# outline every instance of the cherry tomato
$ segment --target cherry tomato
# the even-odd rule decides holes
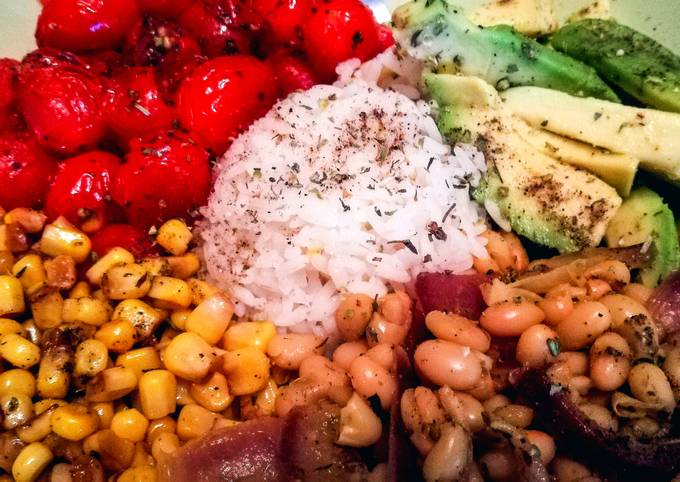
[[[84,60],[82,56],[69,52],[48,47],[37,49],[27,54],[22,60],[21,65],[21,69],[31,69],[47,67],[74,68],[72,69],[90,70],[90,65]]]
[[[147,67],[132,67],[122,71],[115,75],[108,87],[104,96],[104,117],[109,127],[116,135],[122,148],[127,148],[130,138],[137,137],[142,137],[157,131],[170,129],[172,122],[172,111],[162,98],[157,84],[154,69]]]
[[[393,46],[395,42],[393,35],[392,30],[389,26],[385,25],[378,25],[378,40],[379,46],[378,51],[382,52],[389,48]]]
[[[284,97],[290,93],[299,90],[306,90],[319,83],[319,79],[309,66],[308,66],[298,57],[284,51],[281,51],[269,58],[268,61],[272,65],[279,89],[279,96]]]
[[[119,45],[139,16],[139,11],[135,0],[58,0],[47,3],[43,8],[38,20],[36,34],[37,43],[41,47],[52,47],[77,52],[113,48]]]
[[[136,0],[142,12],[165,18],[173,18],[177,16],[189,6],[194,0]]]
[[[207,151],[183,134],[176,132],[170,132],[144,141],[133,140],[130,145],[130,150],[113,186],[112,197],[125,211],[131,224],[144,228],[160,223],[172,217],[185,217],[193,210],[203,205],[206,201],[210,186],[209,157]]]
[[[315,0],[255,0],[253,3],[258,15],[261,17],[265,27],[273,43],[281,45],[295,45],[300,43],[302,39],[302,27],[306,20],[312,13],[312,8]]]
[[[43,199],[57,167],[57,161],[42,150],[34,138],[28,133],[8,133],[0,136],[0,206],[7,210],[19,207],[36,207]]]
[[[311,64],[322,78],[327,81],[331,81],[336,77],[335,70],[336,65],[345,60],[356,57],[363,61],[367,60],[377,54],[380,49],[378,30],[378,26],[369,8],[359,0],[327,0],[320,4],[316,10],[306,22],[303,27],[303,46]]]
[[[47,194],[45,205],[45,212],[49,219],[54,219],[60,216],[64,216],[72,223],[79,226],[96,218],[99,226],[108,218],[107,214],[111,185],[121,163],[120,159],[115,155],[102,151],[93,151],[68,159],[59,165],[59,169]]]
[[[156,254],[157,250],[153,246],[152,242],[148,234],[143,230],[128,224],[111,224],[105,226],[90,237],[92,244],[92,251],[100,257],[102,257],[115,247],[122,247],[130,252],[138,259]]]
[[[183,124],[193,132],[216,154],[221,154],[228,146],[232,138],[267,111],[275,101],[277,90],[273,72],[268,65],[251,56],[239,56],[213,58],[196,69],[193,74],[182,83],[178,96],[178,113]]]
[[[0,132],[17,129],[21,123],[17,110],[16,99],[17,101],[16,90],[16,84],[19,62],[12,59],[4,58],[0,60]]]
[[[24,66],[19,75],[18,89],[19,105],[29,127],[33,130],[41,144],[55,151],[65,154],[71,154],[86,148],[94,147],[103,136],[105,127],[100,110],[103,86],[100,77],[81,68],[53,67],[34,68],[29,66]]]

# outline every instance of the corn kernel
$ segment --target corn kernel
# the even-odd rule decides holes
[[[195,253],[187,253],[181,256],[172,256],[167,258],[167,262],[169,263],[170,271],[171,276],[181,279],[187,279],[196,274],[200,268],[200,261],[198,257]]]
[[[157,350],[152,347],[144,347],[120,354],[116,360],[116,365],[126,367],[134,371],[139,380],[145,372],[146,372],[158,369],[162,367],[161,359]]]
[[[89,255],[91,250],[91,241],[86,235],[70,223],[64,217],[60,217],[52,223],[45,226],[39,245],[39,249],[43,253],[53,257],[60,255],[69,255],[78,263],[85,261]]]
[[[86,272],[86,276],[90,283],[97,286],[101,284],[103,276],[111,268],[128,264],[133,264],[135,261],[134,255],[128,251],[121,247],[113,247],[108,253],[103,256]]]
[[[149,446],[152,446],[153,443],[158,436],[163,433],[169,433],[176,434],[176,429],[177,423],[171,416],[165,416],[151,421],[147,430],[146,441]]]
[[[137,410],[133,408],[134,409],[125,409],[114,414],[111,424],[111,429],[118,437],[135,442],[138,442],[144,440],[149,423],[146,417]]]
[[[207,379],[199,383],[192,384],[190,390],[193,397],[200,405],[209,410],[215,412],[220,412],[226,409],[232,403],[233,399],[229,391],[226,377],[220,373],[216,372],[210,375]]]
[[[101,286],[104,293],[108,298],[116,300],[139,298],[146,296],[147,294],[151,295],[149,291],[151,287],[150,277],[147,272],[141,265],[133,263],[110,268],[103,276],[101,280]]]
[[[58,406],[54,405],[52,407],[43,413],[37,415],[27,423],[21,426],[16,428],[16,432],[21,441],[27,444],[40,441],[52,432],[51,425],[51,415]]]
[[[98,427],[99,421],[98,415],[84,405],[80,404],[68,404],[55,409],[51,417],[51,426],[53,432],[63,438],[73,441],[79,441],[84,439],[96,431]]]
[[[145,268],[151,277],[160,276],[169,276],[171,272],[170,265],[166,257],[152,256],[154,257],[147,257],[142,259],[139,264]]]
[[[179,330],[185,330],[188,317],[192,310],[188,309],[182,309],[176,310],[171,312],[170,318],[170,322],[172,326]]]
[[[34,412],[36,415],[40,415],[54,408],[68,404],[64,399],[43,398],[38,401],[34,404]]]
[[[73,299],[77,299],[85,297],[89,297],[91,293],[90,287],[88,283],[84,281],[79,281],[74,285],[69,294],[69,298]]]
[[[132,392],[136,387],[138,382],[137,377],[134,371],[125,367],[114,367],[106,369],[95,376],[88,384],[86,390],[86,400],[93,402],[106,402],[116,400]]]
[[[31,296],[47,285],[47,277],[43,262],[39,255],[32,254],[28,254],[19,259],[14,265],[12,269],[12,273],[21,283],[27,295]]]
[[[137,333],[133,326],[128,322],[124,320],[119,320],[106,323],[100,327],[93,337],[101,342],[111,351],[117,353],[123,353],[131,349],[137,340]]]
[[[223,356],[223,370],[228,380],[231,392],[235,395],[247,395],[257,392],[265,387],[269,378],[269,373],[270,365],[269,358],[260,350],[256,348],[249,347],[227,352]]]
[[[86,339],[77,346],[75,354],[74,373],[77,376],[83,376],[92,377],[106,368],[108,363],[108,349],[105,344],[98,340],[94,339]]]
[[[177,380],[176,396],[175,397],[177,405],[184,406],[190,404],[196,404],[198,403],[191,394],[191,385],[192,383],[179,377]]]
[[[71,257],[66,255],[61,255],[44,262],[44,264],[47,277],[47,284],[49,287],[63,290],[72,288],[76,281],[77,276],[75,260]]]
[[[113,402],[98,402],[90,405],[91,410],[97,415],[98,419],[98,430],[110,428],[111,421],[113,417],[114,413]]]
[[[71,362],[71,352],[67,350],[57,348],[45,352],[40,362],[37,378],[37,386],[38,394],[44,398],[64,398],[68,392],[70,381],[70,374],[67,367]]]
[[[25,336],[26,332],[22,325],[16,321],[8,318],[0,318],[0,336],[11,333],[17,334],[18,335]]]
[[[22,323],[22,327],[25,333],[25,337],[30,341],[35,344],[39,344],[42,335],[40,331],[33,320],[34,319],[28,319]]]
[[[166,313],[151,306],[141,300],[133,299],[130,299],[121,301],[114,311],[112,318],[114,321],[119,320],[125,320],[131,323],[135,327],[140,339],[144,339],[152,335],[166,315]]]
[[[31,482],[37,479],[46,467],[50,464],[54,457],[52,453],[48,447],[42,443],[35,442],[23,448],[15,460],[12,466],[12,475],[16,482]]]
[[[24,394],[31,398],[35,396],[36,392],[36,379],[32,373],[23,369],[12,369],[0,374],[0,395],[9,394]]]
[[[25,307],[23,287],[20,281],[14,277],[9,275],[0,275],[0,316],[7,315],[24,313]]]
[[[76,299],[68,299],[64,300],[62,310],[62,318],[64,322],[77,323],[83,323],[94,326],[100,326],[109,321],[111,317],[112,309],[109,303],[101,300],[90,297],[83,297]]]
[[[135,454],[135,443],[117,436],[111,429],[108,429],[97,432],[83,441],[83,448],[86,453],[93,451],[98,453],[103,466],[111,472],[118,472],[130,467],[133,461]]]
[[[33,405],[31,398],[24,394],[17,393],[15,394],[7,394],[0,396],[0,408],[2,415],[2,427],[7,430],[11,430],[23,425],[32,419],[34,414]]]
[[[205,299],[211,295],[215,293],[220,292],[220,289],[213,285],[209,283],[199,279],[195,278],[191,278],[187,280],[192,292],[192,304],[198,305]]]
[[[47,217],[42,212],[27,208],[20,207],[13,209],[4,215],[4,224],[18,224],[26,233],[39,233],[43,228]]]
[[[161,358],[163,359],[165,350],[170,343],[175,337],[181,333],[180,331],[174,328],[170,327],[165,329],[162,334],[160,339],[156,345],[156,349],[161,353]]]
[[[177,434],[181,440],[188,440],[200,437],[210,431],[218,417],[216,414],[198,405],[190,404],[183,407],[179,415],[177,425]]]
[[[157,468],[148,465],[146,466],[132,467],[122,472],[116,479],[117,482],[156,482],[158,479]]]
[[[14,256],[10,251],[3,247],[2,240],[0,240],[0,275],[7,275],[11,274],[11,270],[13,265],[15,261]]]
[[[102,289],[94,290],[91,294],[92,298],[107,302],[109,301],[109,299]]]
[[[170,277],[158,276],[153,279],[148,295],[153,301],[155,306],[168,309],[180,309],[189,307],[192,300],[192,294],[190,286],[184,281],[179,279]]]
[[[160,460],[165,456],[172,454],[180,447],[179,437],[174,433],[163,432],[157,435],[152,442],[152,455],[156,460]]]
[[[198,381],[202,379],[206,376],[210,369],[215,356],[213,349],[208,343],[199,336],[194,333],[186,332],[174,337],[165,350],[163,357],[163,362],[167,369],[177,376],[192,381]]]
[[[64,301],[62,295],[57,291],[53,291],[45,294],[31,303],[31,310],[33,315],[33,319],[36,325],[39,329],[44,330],[57,327],[62,323],[62,319]]]
[[[240,422],[236,420],[233,420],[222,417],[218,417],[213,426],[212,430],[217,430],[223,428],[231,428],[238,425]]]
[[[143,413],[148,419],[153,420],[164,417],[174,412],[176,408],[176,402],[177,382],[175,377],[169,370],[153,370],[143,374],[139,382],[139,394]]]
[[[259,349],[264,352],[266,352],[268,344],[276,334],[276,328],[272,323],[266,322],[241,322],[233,325],[227,330],[223,338],[222,345],[226,350],[236,350],[242,348],[251,347]]]
[[[40,360],[41,355],[40,348],[30,341],[16,334],[12,333],[0,336],[0,356],[14,366],[20,368],[29,368],[37,364]]]
[[[222,337],[230,322],[233,315],[233,306],[227,296],[222,293],[216,293],[208,297],[193,310],[187,319],[185,327],[186,331],[195,333],[202,337],[205,341],[212,345],[216,344]]]
[[[173,219],[164,223],[159,229],[156,238],[157,243],[170,253],[176,256],[182,255],[186,252],[193,237],[191,231],[183,221],[178,219]]]
[[[155,462],[150,454],[146,451],[144,442],[137,442],[135,445],[135,454],[132,463],[132,468],[145,467],[155,467]]]

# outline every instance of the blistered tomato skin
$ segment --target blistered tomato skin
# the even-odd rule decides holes
[[[306,90],[319,83],[319,79],[309,66],[304,63],[301,59],[283,51],[270,57],[268,61],[272,67],[279,89],[279,96],[284,97],[292,92],[300,90]]]
[[[102,221],[106,221],[109,202],[111,186],[121,163],[121,159],[112,154],[102,151],[92,151],[66,160],[60,164],[58,172],[47,194],[45,204],[45,212],[50,220],[64,215],[71,223],[78,226],[96,216]]]
[[[104,49],[111,49],[118,46],[139,17],[139,11],[135,0],[59,0],[46,3],[38,20],[36,35],[37,44],[41,47],[52,47],[77,52]]]
[[[265,27],[273,42],[282,45],[296,45],[300,43],[302,39],[302,27],[306,20],[311,16],[312,12],[313,0],[265,0],[255,2],[257,12],[261,17]]]
[[[126,157],[126,161],[120,169],[112,191],[113,200],[122,206],[131,224],[144,229],[173,217],[188,217],[191,212],[206,202],[210,186],[210,177],[209,156],[206,150],[184,135],[177,132],[170,132],[145,141],[133,140],[130,145],[130,151]]]
[[[0,136],[0,204],[6,211],[18,207],[36,207],[43,199],[50,183],[57,169],[57,161],[42,150],[31,134],[11,132]]]
[[[105,226],[91,237],[92,249],[99,257],[103,256],[115,247],[121,247],[129,251],[138,259],[147,256],[158,254],[157,250],[154,248],[150,238],[146,231],[128,224],[110,224]]]
[[[277,89],[273,71],[268,65],[252,56],[228,56],[213,59],[198,67],[191,76],[182,83],[178,95],[178,110],[180,119],[183,125],[198,136],[206,146],[218,155],[224,152],[234,137],[256,119],[267,112],[275,101]]]
[[[185,10],[194,0],[136,0],[142,12],[165,18],[174,18]]]
[[[0,131],[11,130],[18,124],[18,115],[16,109],[16,82],[19,62],[12,59],[4,58],[0,60]]]

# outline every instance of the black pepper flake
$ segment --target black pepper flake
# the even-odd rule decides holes
[[[396,240],[388,241],[387,244],[402,244],[414,254],[418,254],[418,252],[416,248],[410,240],[406,239],[404,240]]]
[[[444,224],[446,220],[456,206],[456,203],[453,203],[447,210],[443,216],[441,223]]]
[[[382,213],[380,209],[376,206],[374,206],[374,210],[379,217],[383,216],[382,215]]]
[[[343,209],[343,212],[346,212],[350,210],[351,209],[349,205],[345,204],[341,197],[339,200]]]

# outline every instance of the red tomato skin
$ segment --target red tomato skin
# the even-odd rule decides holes
[[[112,197],[125,211],[129,221],[132,225],[145,229],[153,225],[158,225],[164,221],[173,217],[186,217],[195,209],[205,204],[210,187],[211,178],[208,152],[187,136],[178,132],[169,132],[143,141],[133,140],[130,145],[130,151],[126,157],[126,161],[120,168],[112,190]]]
[[[13,59],[4,58],[0,60],[0,132],[16,130],[21,126],[21,120],[17,110],[17,102],[16,87],[19,62]]]
[[[189,7],[194,0],[136,0],[142,12],[145,13],[164,18],[175,18],[187,8]]]
[[[284,97],[295,91],[306,90],[312,87],[320,82],[317,76],[309,66],[299,58],[282,50],[268,59],[274,72],[279,90],[279,96]]]
[[[28,125],[33,131],[41,144],[47,148],[62,154],[72,154],[85,149],[94,147],[104,135],[105,127],[100,111],[103,86],[99,76],[78,68],[53,67],[41,68],[23,67],[19,75],[18,94],[20,108]]]
[[[62,215],[75,225],[79,225],[94,215],[100,216],[103,220],[107,218],[107,207],[109,203],[111,185],[121,163],[119,157],[104,151],[93,151],[68,159],[60,164],[58,171],[47,194],[45,204],[45,213],[51,221]]]
[[[137,259],[158,254],[157,248],[155,249],[149,236],[146,231],[128,224],[110,224],[105,226],[91,237],[92,247],[92,251],[100,257],[102,257],[115,247],[121,247],[132,253]]]
[[[389,26],[385,25],[378,25],[378,40],[379,46],[378,51],[382,52],[393,46],[395,43],[393,35],[392,30]]]
[[[135,137],[143,137],[160,130],[166,130],[171,128],[173,117],[172,110],[163,99],[157,83],[154,69],[147,67],[132,67],[118,72],[108,84],[104,97],[103,112],[105,120],[109,128],[116,136],[122,149],[126,149],[130,140]]]
[[[41,149],[34,137],[27,132],[0,134],[0,204],[6,211],[19,207],[38,207],[43,200],[50,183],[57,169],[57,163],[55,159]]]
[[[178,114],[183,125],[198,136],[206,146],[218,155],[224,152],[234,137],[267,111],[273,104],[276,98],[277,90],[273,71],[268,65],[252,56],[239,56],[213,58],[197,68],[192,75],[183,82],[178,93]]]
[[[324,81],[331,81],[336,78],[335,69],[338,63],[356,57],[363,61],[368,60],[380,51],[378,26],[369,8],[358,0],[325,0],[318,5],[303,27],[303,47],[311,64]]]
[[[264,25],[264,27],[270,38],[270,43],[286,46],[297,46],[302,40],[302,27],[307,19],[312,15],[312,8],[316,2],[315,0],[257,0],[253,2],[256,11]]]
[[[119,45],[140,14],[135,0],[60,0],[47,2],[38,19],[36,34],[37,43],[41,47],[52,47],[77,52],[115,48]]]

